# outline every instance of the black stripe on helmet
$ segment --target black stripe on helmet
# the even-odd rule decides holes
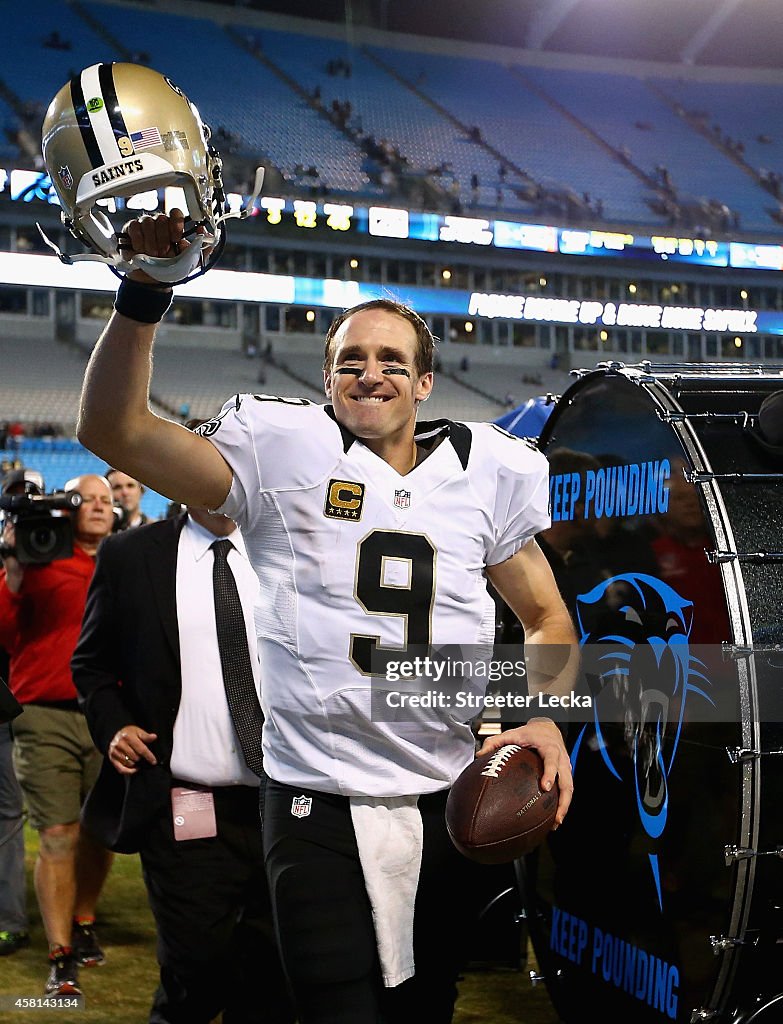
[[[100,64],[98,74],[100,87],[112,129],[115,140],[123,137],[130,138],[117,95],[113,75],[113,64]],[[127,152],[121,155],[128,156]]]
[[[90,163],[95,167],[103,165],[104,161],[86,107],[86,103],[81,83],[81,74],[76,74],[71,78],[70,85],[71,98],[76,118]]]

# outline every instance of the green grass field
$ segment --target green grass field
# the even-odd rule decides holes
[[[107,1024],[143,1024],[147,1019],[151,996],[157,981],[154,923],[147,902],[137,857],[119,856],[115,858],[100,907],[100,940],[108,957],[105,965],[81,971],[81,986],[84,992],[85,1008],[71,1011],[22,1010],[0,1014],[0,1022],[13,1022],[50,1020]],[[28,908],[31,920],[31,946],[0,960],[0,995],[42,996],[48,968],[46,943],[32,886],[32,868],[37,847],[37,834],[27,828],[25,835],[28,876]]]
[[[153,991],[157,983],[154,923],[148,907],[138,858],[134,856],[116,856],[99,909],[99,937],[108,960],[102,967],[82,969],[80,976],[85,1008],[76,1010],[24,1010],[0,1012],[1,1024],[25,1024],[43,1020],[75,1024],[145,1024]],[[526,971],[495,971],[467,972],[460,986],[460,996],[453,1024],[557,1024],[558,1019],[542,986],[532,989]],[[47,972],[46,945],[32,886],[32,867],[37,846],[37,835],[28,829],[26,833],[26,853],[28,865],[28,904],[31,920],[31,946],[7,958],[0,958],[0,996],[41,997]],[[491,946],[492,936],[487,935],[487,943]]]

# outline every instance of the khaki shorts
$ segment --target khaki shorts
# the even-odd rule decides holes
[[[37,830],[78,821],[82,803],[97,777],[103,757],[94,746],[84,717],[80,712],[26,704],[23,714],[13,721],[15,770],[25,798],[31,825]]]

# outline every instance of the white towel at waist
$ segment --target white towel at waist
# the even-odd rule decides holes
[[[395,987],[414,975],[415,969],[413,951],[413,922],[415,901],[421,863],[423,839],[423,824],[417,805],[418,796],[388,798],[350,797],[350,807],[362,870],[371,907],[383,980],[386,987]]]

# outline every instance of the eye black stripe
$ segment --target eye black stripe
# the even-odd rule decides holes
[[[81,132],[82,140],[86,149],[90,163],[94,166],[101,166],[104,162],[86,107],[86,103],[81,83],[81,75],[77,74],[71,78],[70,84],[71,98],[77,122]]]
[[[98,73],[100,87],[115,139],[129,135],[119,103],[113,77],[113,64],[101,64]]]

